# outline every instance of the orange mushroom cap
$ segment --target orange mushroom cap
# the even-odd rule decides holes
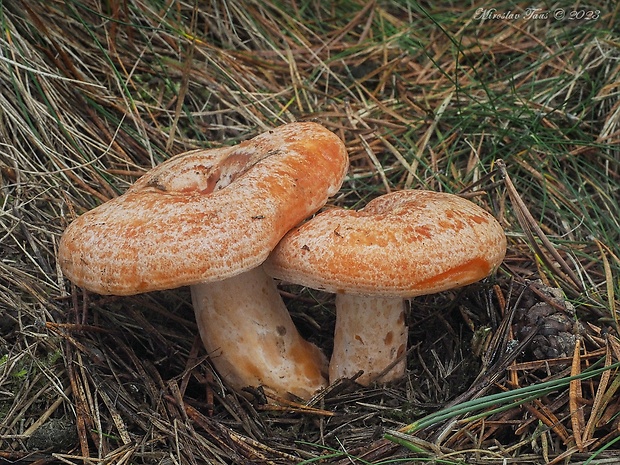
[[[69,225],[61,238],[58,255],[60,266],[67,277],[78,285],[101,294],[127,295],[225,279],[260,265],[287,231],[320,208],[340,187],[349,164],[344,143],[334,134],[317,123],[303,122],[284,125],[233,147],[193,151],[175,156],[144,175],[124,194],[82,215]]]
[[[331,209],[321,213],[304,224],[290,231],[278,245],[264,265],[270,275],[285,281],[335,293],[408,297],[434,293],[471,284],[489,275],[503,260],[506,250],[506,237],[501,227],[494,217],[475,204],[456,195],[420,190],[403,190],[384,195],[373,200],[360,210]]]

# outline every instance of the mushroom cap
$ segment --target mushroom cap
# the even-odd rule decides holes
[[[405,297],[430,294],[473,283],[489,275],[503,260],[506,250],[506,239],[502,228],[492,215],[473,203],[456,195],[420,190],[403,190],[384,195],[373,200],[359,211],[337,208],[325,211],[288,233],[274,250],[264,265],[268,274],[281,280],[335,293]]]
[[[334,134],[317,123],[301,122],[281,126],[235,146],[206,150],[196,150],[175,156],[148,172],[123,194],[80,216],[67,227],[60,241],[58,257],[61,268],[67,277],[76,284],[99,294],[128,295],[226,279],[260,265],[286,232],[323,206],[329,197],[338,191],[348,168],[348,158],[343,142]]]

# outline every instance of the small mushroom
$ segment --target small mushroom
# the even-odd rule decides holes
[[[326,384],[326,359],[319,349],[300,337],[279,295],[275,282],[264,273],[261,264],[285,233],[324,205],[328,197],[338,191],[348,167],[348,159],[344,145],[336,135],[316,123],[305,122],[284,125],[233,147],[193,151],[173,157],[144,175],[124,194],[82,215],[69,225],[61,238],[58,255],[60,266],[67,277],[76,284],[99,294],[128,295],[189,285],[202,340],[220,376],[236,389],[260,385],[280,395],[292,394],[305,399]]]
[[[468,285],[489,275],[502,262],[506,249],[506,238],[500,225],[491,215],[473,203],[455,195],[419,190],[405,190],[377,197],[359,211],[336,208],[323,212],[286,234],[265,263],[267,273],[286,282],[299,284],[336,294],[336,323],[333,352],[329,368],[330,382],[342,377],[350,377],[363,370],[364,374],[355,381],[367,385],[385,371],[381,379],[385,382],[401,378],[405,373],[406,359],[397,360],[406,352],[407,340],[404,299]]]

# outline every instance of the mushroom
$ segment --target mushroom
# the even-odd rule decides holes
[[[403,355],[407,345],[407,329],[405,321],[405,299],[464,286],[484,278],[496,269],[502,261],[506,250],[506,238],[500,225],[491,215],[473,203],[455,195],[419,190],[402,190],[376,198],[359,211],[334,208],[323,212],[286,234],[264,264],[267,273],[281,280],[336,294],[336,322],[333,352],[329,367],[330,381],[364,372],[356,381],[365,386],[380,376],[384,382],[395,380],[404,376],[406,365]]]
[[[285,233],[324,205],[329,197],[338,191],[348,167],[348,159],[344,145],[336,135],[315,122],[285,124],[233,147],[193,151],[175,156],[148,172],[122,195],[80,216],[68,226],[61,239],[58,254],[59,263],[66,276],[77,285],[100,294],[128,295],[189,285],[199,330],[205,347],[221,377],[237,391],[249,386],[263,386],[280,395],[292,394],[306,399],[326,384],[327,362],[321,351],[299,335],[273,281],[260,266]]]

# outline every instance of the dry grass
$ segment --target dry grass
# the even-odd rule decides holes
[[[445,0],[425,9],[408,1],[274,2],[189,2],[154,0],[74,0],[45,2],[16,0],[0,3],[0,463],[317,463],[422,463],[584,463],[596,452],[596,463],[612,463],[618,456],[619,373],[612,363],[620,361],[617,315],[620,286],[620,37],[616,34],[618,7],[601,0],[581,9],[601,10],[594,20],[474,19],[478,7],[523,12],[510,1],[458,7]],[[416,299],[408,316],[411,329],[408,378],[397,384],[364,389],[349,382],[338,383],[307,407],[240,397],[222,385],[199,344],[187,289],[122,298],[96,296],[70,286],[54,261],[59,235],[73,218],[124,191],[140,174],[172,155],[194,148],[234,143],[276,125],[298,119],[316,119],[343,138],[351,157],[351,171],[334,204],[357,206],[386,191],[420,187],[466,194],[501,220],[509,238],[509,253],[496,278],[458,292]],[[291,287],[285,297],[301,330],[329,352],[334,319],[330,296]],[[555,380],[561,384],[524,402],[512,400],[504,410],[465,420],[475,413],[429,422],[423,429],[407,425],[441,408]],[[566,324],[546,333],[526,316],[539,303]],[[598,361],[611,368],[586,379],[566,378],[586,371]],[[550,294],[552,288],[562,289],[567,299]],[[573,347],[557,341],[572,337]]]

